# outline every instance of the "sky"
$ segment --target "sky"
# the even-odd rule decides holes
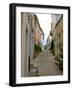
[[[44,40],[43,44],[46,44],[46,40],[48,36],[51,29],[51,23],[52,19],[51,18],[51,14],[36,14],[38,18],[40,25],[44,33]]]

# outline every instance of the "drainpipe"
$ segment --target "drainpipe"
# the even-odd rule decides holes
[[[31,15],[30,13],[30,30],[29,41],[29,66],[28,64],[29,68],[29,73],[30,71],[30,66],[31,54],[31,41],[32,31],[31,33],[32,29],[32,23],[31,18],[32,20]]]

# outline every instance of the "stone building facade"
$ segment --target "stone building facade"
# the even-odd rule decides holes
[[[52,40],[53,50],[53,54],[58,57],[59,55],[63,54],[63,15],[52,15],[52,25],[51,30]],[[55,22],[55,23],[54,24],[54,22]]]

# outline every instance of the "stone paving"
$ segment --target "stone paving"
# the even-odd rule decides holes
[[[45,76],[58,75],[62,75],[63,73],[55,63],[54,56],[47,50],[42,51],[34,60],[31,60],[31,63],[36,67],[38,67],[38,76]]]

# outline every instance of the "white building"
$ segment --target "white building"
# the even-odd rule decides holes
[[[33,34],[31,22],[31,17],[30,13],[26,13],[22,12],[21,15],[21,76],[23,77],[27,77],[28,75],[29,70],[30,66],[29,68],[30,64],[30,59],[31,59],[33,55],[33,50],[34,52],[33,48],[34,44],[33,46],[34,42],[32,38],[32,34],[33,36],[32,32]]]

